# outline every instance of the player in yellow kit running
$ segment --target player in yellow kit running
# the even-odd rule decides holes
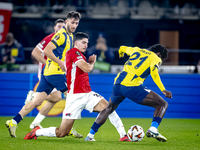
[[[121,46],[119,50],[119,57],[123,57],[125,53],[130,56],[128,60],[124,65],[124,69],[118,74],[115,80],[112,93],[107,108],[100,112],[96,120],[91,128],[90,132],[86,138],[86,139],[90,138],[91,139],[98,130],[102,124],[104,124],[109,114],[112,113],[125,98],[128,98],[138,104],[149,106],[155,108],[153,119],[151,126],[146,133],[147,137],[152,137],[158,140],[164,142],[168,140],[159,133],[157,129],[166,111],[168,104],[164,99],[154,92],[146,88],[143,84],[144,81],[150,73],[156,84],[165,96],[165,97],[172,98],[171,92],[166,90],[160,79],[159,72],[158,74],[158,69],[164,59],[165,60],[167,58],[168,52],[166,48],[159,44],[157,44],[150,47],[149,46],[149,50],[138,48],[140,47],[131,47]]]
[[[7,120],[5,124],[8,129],[11,136],[12,137],[16,137],[16,133],[15,133],[17,125],[21,122],[23,117],[24,117],[29,113],[35,108],[41,105],[43,102],[52,91],[55,88],[59,91],[66,94],[68,89],[66,84],[66,80],[65,71],[66,70],[64,62],[65,62],[65,53],[73,47],[73,34],[78,26],[81,16],[79,12],[76,12],[72,11],[67,14],[67,18],[65,21],[65,26],[61,29],[53,36],[51,40],[45,48],[43,52],[48,58],[46,62],[46,64],[42,71],[41,75],[41,79],[39,85],[38,85],[36,93],[33,100],[23,106],[22,108],[16,115],[13,119],[9,120]]]

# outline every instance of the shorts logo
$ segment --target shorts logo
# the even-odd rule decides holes
[[[71,113],[66,113],[65,116],[71,116]]]
[[[94,95],[94,96],[102,98],[102,96],[96,93],[92,95]]]

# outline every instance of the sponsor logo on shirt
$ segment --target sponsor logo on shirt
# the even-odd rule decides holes
[[[77,59],[79,59],[84,58],[82,56],[78,56]]]

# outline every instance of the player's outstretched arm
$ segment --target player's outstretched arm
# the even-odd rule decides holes
[[[170,91],[164,90],[161,92],[166,96],[164,97],[172,98],[172,93]]]

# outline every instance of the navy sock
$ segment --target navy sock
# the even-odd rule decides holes
[[[91,134],[95,134],[97,132],[101,125],[96,123],[95,121],[91,128],[90,132]]]
[[[153,117],[152,124],[150,125],[156,128],[158,128],[158,127],[162,120],[162,118],[158,117]]]
[[[12,119],[14,120],[18,123],[17,124],[22,120],[22,118],[20,114],[19,113]]]

